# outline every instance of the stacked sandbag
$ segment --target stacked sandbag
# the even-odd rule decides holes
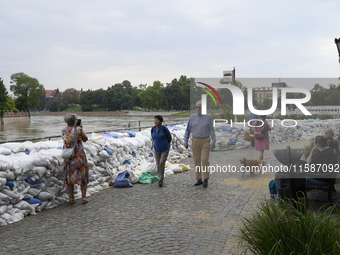
[[[0,144],[0,225],[4,225],[19,221],[25,216],[35,214],[36,211],[52,208],[68,201],[69,197],[67,187],[63,182],[63,160],[61,155],[63,140],[49,141]],[[89,168],[88,196],[106,188],[113,183],[118,174],[128,170],[131,183],[137,183],[142,172],[149,172],[156,175],[157,171],[153,154],[152,143],[150,133],[151,127],[140,132],[126,131],[98,134],[93,133],[88,141],[83,143],[85,150]],[[173,138],[165,171],[166,176],[183,171],[190,170],[189,166],[175,163],[191,155],[191,150],[185,150],[184,143],[185,124],[169,128]],[[79,185],[75,185],[75,199],[80,198],[81,194]]]
[[[314,120],[308,119],[310,120],[284,121],[284,125],[289,126],[293,126],[297,123],[296,127],[286,127],[281,124],[281,121],[274,121],[274,124],[269,134],[270,144],[293,141],[304,140],[312,140],[315,136],[320,135],[324,135],[324,131],[328,128],[332,128],[335,134],[339,134],[339,126],[338,121],[334,119],[328,120],[322,120],[318,119]],[[232,126],[225,124],[221,124],[217,123],[215,128],[216,142],[217,149],[221,148],[230,149],[240,149],[252,146],[250,142],[244,140],[244,136],[245,132],[249,132],[249,127],[245,127],[241,124],[237,124]],[[272,125],[271,120],[268,124]]]
[[[0,225],[4,225],[18,221],[28,214],[35,214],[35,211],[39,211],[45,208],[51,208],[60,204],[68,200],[68,196],[67,191],[62,181],[63,175],[63,161],[61,157],[61,150],[56,148],[61,146],[61,142],[49,141],[34,143],[29,142],[21,143],[6,143],[0,145],[0,221]]]

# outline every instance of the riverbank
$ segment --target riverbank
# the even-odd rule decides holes
[[[104,111],[100,112],[32,112],[31,115],[34,116],[64,116],[68,114],[68,113],[75,114],[83,116],[123,116],[128,114],[130,112],[126,111],[118,111],[120,112],[112,111]]]

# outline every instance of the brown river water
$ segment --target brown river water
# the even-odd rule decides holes
[[[11,141],[15,140],[40,138],[52,136],[61,136],[61,129],[66,126],[62,116],[31,116],[30,122],[24,123],[0,125],[0,142],[7,141]],[[129,129],[137,132],[138,122],[131,122],[130,128],[126,128],[129,121],[138,120],[149,120],[151,121],[141,122],[141,127],[148,127],[153,126],[153,115],[145,116],[131,116],[127,115],[123,116],[83,116],[80,115],[76,116],[82,120],[84,131],[88,134],[95,132],[112,131],[116,129]],[[168,125],[188,123],[188,117],[167,116],[163,116],[164,120],[164,124]]]

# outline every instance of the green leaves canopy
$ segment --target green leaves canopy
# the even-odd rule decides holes
[[[41,96],[44,92],[44,88],[42,84],[40,84],[38,80],[29,76],[24,73],[20,72],[21,73],[16,73],[11,75],[11,84],[10,89],[17,98],[16,101],[16,106],[21,110],[28,110],[34,107],[40,103],[40,100]]]

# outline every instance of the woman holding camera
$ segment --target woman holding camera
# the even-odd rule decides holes
[[[86,193],[88,181],[88,165],[84,148],[82,142],[87,142],[88,138],[82,129],[82,125],[81,121],[77,119],[75,114],[67,114],[63,120],[67,123],[67,127],[62,130],[62,136],[64,143],[64,148],[73,148],[75,145],[75,150],[74,157],[68,160],[64,160],[64,184],[68,184],[69,198],[69,204],[75,204],[74,193],[74,184],[78,184],[81,185],[82,200],[83,204],[89,202],[86,198]]]

